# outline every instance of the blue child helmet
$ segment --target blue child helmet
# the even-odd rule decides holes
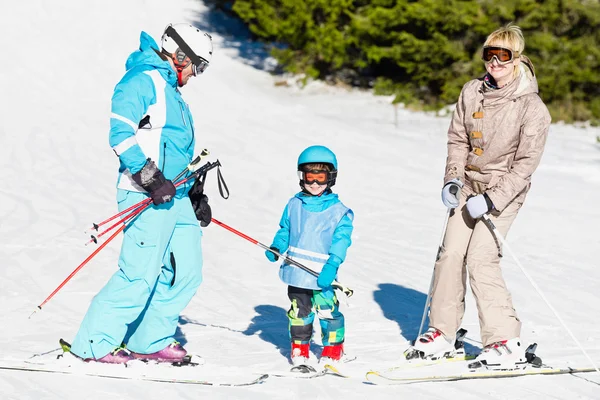
[[[319,145],[315,145],[307,148],[301,153],[298,159],[298,167],[300,171],[301,165],[309,163],[319,163],[328,164],[332,167],[332,171],[335,170],[337,171],[337,159],[335,155],[331,150],[324,146]]]
[[[338,168],[336,155],[327,147],[320,145],[314,145],[305,149],[298,157],[298,171],[303,172],[302,166],[306,164],[328,164],[331,170],[329,173],[328,184],[328,188],[335,185],[337,174],[337,168]],[[302,188],[304,184],[302,177],[301,176],[300,185]]]

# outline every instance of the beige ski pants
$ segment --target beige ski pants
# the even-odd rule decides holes
[[[461,324],[465,308],[466,277],[468,272],[470,286],[477,304],[482,342],[484,346],[498,341],[511,339],[520,336],[521,323],[512,304],[512,299],[502,275],[498,248],[493,233],[482,220],[475,221],[470,216],[465,205],[468,190],[462,190],[460,205],[452,211],[449,218],[440,258],[435,264],[430,313],[430,326],[438,329],[449,339],[453,339]],[[521,206],[521,202],[513,201],[501,214],[495,212],[488,214],[500,233],[505,237]]]

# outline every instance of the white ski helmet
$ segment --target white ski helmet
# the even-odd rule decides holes
[[[164,54],[171,57],[176,67],[179,71],[186,67],[190,61],[193,65],[193,71],[195,75],[201,74],[208,66],[211,60],[213,49],[211,36],[190,24],[184,23],[170,24],[166,27],[161,39],[162,51]]]

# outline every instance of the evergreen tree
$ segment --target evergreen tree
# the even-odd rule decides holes
[[[548,105],[555,120],[600,120],[600,2],[596,0],[502,0],[371,0],[215,0],[222,8],[231,5],[231,10],[242,19],[259,39],[285,45],[273,47],[273,54],[288,71],[296,73],[303,72],[315,78],[342,80],[350,84],[375,87],[376,94],[396,94],[396,101],[433,109],[455,102],[464,82],[486,73],[480,57],[481,47],[488,34],[511,21],[523,29],[526,40],[525,55],[530,57],[536,68],[541,96]]]

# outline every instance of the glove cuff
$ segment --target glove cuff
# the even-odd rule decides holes
[[[488,193],[483,193],[483,196],[486,202],[488,208],[488,212],[495,210],[495,207],[492,201],[487,194]]]
[[[444,184],[444,187],[450,185],[450,184],[454,184],[458,185],[461,189],[463,188],[464,184],[459,178],[455,178],[449,181]]]

